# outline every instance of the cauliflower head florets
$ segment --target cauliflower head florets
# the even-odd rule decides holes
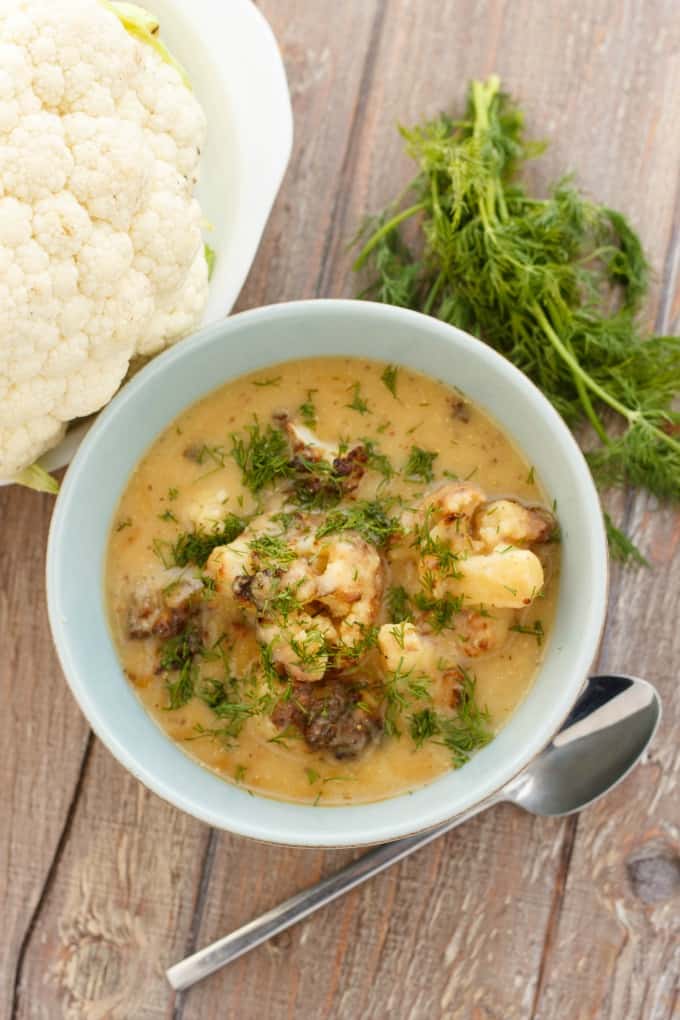
[[[108,402],[122,383],[132,357],[153,355],[190,331],[198,324],[207,299],[208,273],[201,233],[201,211],[194,194],[205,129],[204,112],[180,75],[152,46],[128,33],[114,11],[94,0],[0,0],[0,477],[13,477],[59,440],[70,420],[92,413]]]

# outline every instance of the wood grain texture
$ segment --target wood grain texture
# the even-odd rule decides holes
[[[63,680],[49,634],[43,588],[45,548],[53,499],[16,488],[1,488],[0,495],[0,697],[3,710],[0,714],[0,785],[3,792],[0,802],[0,915],[3,927],[0,943],[0,1017],[10,1016],[14,974],[69,817],[87,745],[88,728]]]
[[[23,966],[17,991],[15,1017],[49,1019],[61,1016],[74,1020],[84,1017],[165,1017],[171,1014],[171,998],[160,966],[166,954],[180,957],[185,951],[195,911],[195,899],[210,837],[209,830],[160,800],[114,763],[108,751],[97,742],[88,761],[67,842],[60,859],[56,877],[45,897],[41,919]]]
[[[164,967],[343,864],[354,852],[281,850],[212,832],[142,789],[89,734],[58,672],[36,579],[41,578],[50,499],[14,490],[0,490],[0,638],[10,653],[0,657],[2,768],[0,916],[6,921],[0,952],[0,1017],[39,1020],[256,1018],[510,1020],[670,1020],[679,1014],[680,766],[674,732],[680,721],[680,637],[675,621],[680,583],[680,517],[643,496],[620,492],[607,501],[617,519],[624,520],[654,565],[654,572],[614,570],[601,667],[645,674],[662,689],[666,717],[649,759],[600,805],[569,821],[532,819],[507,806],[480,817],[185,995],[173,995],[162,976]],[[467,80],[497,70],[525,107],[531,133],[551,139],[549,153],[531,170],[539,187],[571,167],[594,194],[631,215],[658,270],[647,315],[661,329],[677,328],[680,309],[680,27],[675,0],[599,0],[346,0],[341,4],[260,0],[282,47],[295,107],[296,135],[292,163],[238,307],[306,297],[354,293],[346,244],[364,213],[379,208],[411,174],[394,125],[460,106]]]

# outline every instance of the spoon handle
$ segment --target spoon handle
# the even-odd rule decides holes
[[[174,989],[185,989],[300,921],[362,883],[486,809],[501,798],[493,798],[425,832],[375,847],[338,871],[292,897],[238,929],[169,968],[165,974]]]

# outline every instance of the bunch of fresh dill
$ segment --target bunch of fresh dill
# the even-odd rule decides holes
[[[354,268],[371,267],[372,280],[359,296],[423,311],[478,335],[530,376],[572,427],[587,419],[597,436],[597,446],[587,455],[595,476],[602,485],[627,484],[644,487],[662,499],[680,499],[680,416],[671,407],[680,387],[680,337],[642,337],[636,316],[647,290],[648,268],[639,239],[621,214],[586,199],[568,179],[557,184],[546,198],[532,197],[516,179],[521,166],[544,148],[524,139],[522,114],[494,77],[470,83],[465,119],[456,122],[444,115],[411,130],[401,129],[408,151],[421,168],[412,183],[382,214],[365,222],[356,241],[363,246]],[[422,234],[413,242],[406,239],[405,224],[418,216]],[[629,546],[608,520],[608,530],[620,557]],[[602,415],[607,407],[623,419],[623,428],[609,428]]]

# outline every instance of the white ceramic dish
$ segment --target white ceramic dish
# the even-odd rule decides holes
[[[160,20],[161,36],[188,73],[196,95],[205,110],[208,123],[207,141],[202,156],[198,196],[206,218],[213,226],[205,237],[218,254],[202,325],[218,321],[230,312],[248,274],[290,157],[293,133],[292,111],[285,72],[277,43],[266,20],[250,0],[139,0]],[[68,463],[90,426],[89,421],[71,430],[61,443],[40,460],[49,471]]]
[[[102,412],[74,458],[57,501],[48,546],[47,587],[50,622],[63,669],[74,694],[96,733],[123,765],[159,795],[211,825],[269,842],[313,846],[361,845],[388,840],[429,827],[480,802],[500,788],[538,753],[557,731],[581,689],[597,649],[606,609],[607,548],[599,502],[587,465],[569,430],[549,403],[524,375],[485,345],[462,332],[416,312],[355,301],[309,301],[267,307],[243,313],[207,329],[152,361]],[[562,534],[562,568],[557,616],[542,668],[529,695],[500,734],[462,769],[448,774],[411,794],[368,805],[319,807],[291,804],[252,796],[201,767],[182,752],[149,717],[122,674],[107,626],[103,582],[105,549],[117,503],[131,471],[159,432],[188,406],[226,380],[286,359],[339,354],[370,357],[408,366],[454,384],[491,413],[517,441],[556,503]]]

